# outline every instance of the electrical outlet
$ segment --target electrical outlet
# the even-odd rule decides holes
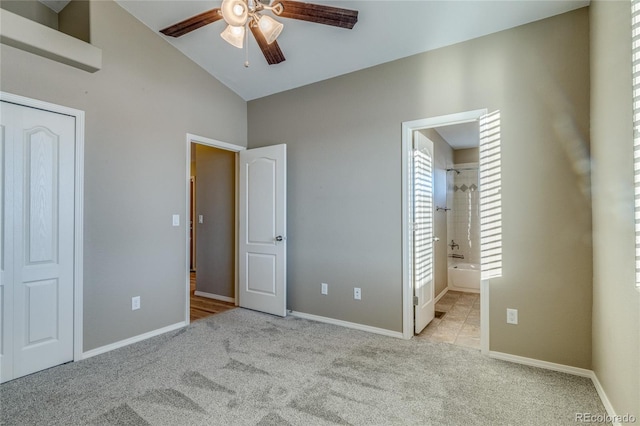
[[[131,298],[131,308],[132,310],[136,310],[140,309],[141,305],[141,303],[140,296],[136,296]]]
[[[323,295],[327,295],[328,293],[328,284],[326,283],[321,283],[321,294]]]
[[[516,309],[509,309],[508,307],[507,312],[507,323],[517,325],[518,323],[518,310]]]
[[[358,287],[354,288],[354,299],[357,300],[361,300],[361,288],[356,288]]]

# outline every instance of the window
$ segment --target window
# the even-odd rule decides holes
[[[635,282],[636,288],[640,289],[640,0],[631,0],[632,14],[632,71],[633,93],[633,107],[634,169],[635,237]]]

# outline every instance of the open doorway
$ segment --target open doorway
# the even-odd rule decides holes
[[[237,248],[236,244],[237,214],[236,186],[237,176],[237,152],[243,148],[206,138],[188,135],[188,192],[187,209],[190,222],[187,238],[187,266],[188,280],[187,315],[190,322],[237,307],[237,298],[236,294]]]
[[[421,330],[416,332],[422,340],[449,343],[480,350],[480,318],[481,310],[480,287],[480,245],[479,196],[480,192],[478,168],[479,154],[479,122],[475,120],[469,122],[445,125],[416,131],[420,137],[429,139],[434,145],[433,188],[433,221],[436,240],[433,244],[434,264],[434,318]]]
[[[196,150],[194,159],[195,207],[191,215],[192,196],[187,196],[185,211],[188,217],[193,216],[193,228],[187,227],[185,234],[185,245],[186,305],[185,322],[190,323],[192,296],[208,298],[208,303],[224,303],[231,308],[237,306],[286,317],[286,145],[282,144],[251,149],[187,133],[186,154],[186,193],[191,194],[192,177],[191,168],[192,150]],[[195,288],[191,293],[191,241],[195,239]],[[213,281],[205,282],[200,279],[208,280],[209,275],[214,277]],[[215,185],[224,185],[226,189],[218,190]],[[212,159],[210,164],[207,159],[210,154]],[[213,206],[209,210],[207,202]]]
[[[480,266],[480,215],[478,153],[480,134],[479,120],[488,113],[485,109],[403,123],[403,301],[403,337],[410,338],[414,335],[433,337],[439,341],[455,343],[488,351],[488,286],[481,281]],[[426,158],[421,147],[425,142],[434,148]],[[422,257],[427,258],[426,264],[416,263]],[[425,158],[430,162],[426,167],[420,164]],[[430,210],[426,213],[421,212],[425,205]],[[424,226],[431,226],[431,231],[424,231]],[[426,187],[421,185],[421,181],[430,182]],[[430,193],[424,193],[424,188],[430,188]],[[425,177],[425,171],[432,175]]]

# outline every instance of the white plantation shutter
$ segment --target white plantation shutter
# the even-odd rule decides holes
[[[496,111],[480,118],[479,172],[480,176],[480,240],[481,262],[481,279],[485,280],[502,276],[502,220],[501,197],[501,152],[500,129],[500,112]]]
[[[414,265],[415,282],[420,286],[432,280],[433,269],[433,176],[432,165],[433,159],[428,154],[415,149],[414,154]]]
[[[640,1],[636,0],[631,0],[632,14],[632,53],[633,99],[633,122],[634,154],[634,179],[635,213],[635,286],[640,288]]]

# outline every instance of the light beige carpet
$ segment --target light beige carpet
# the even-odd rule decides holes
[[[589,379],[490,359],[471,349],[414,339],[406,341],[290,317],[283,319],[242,309],[235,309],[194,323],[186,328],[86,360],[57,367],[0,385],[0,423],[7,425],[334,425],[575,425],[576,413],[604,414],[604,409]]]

